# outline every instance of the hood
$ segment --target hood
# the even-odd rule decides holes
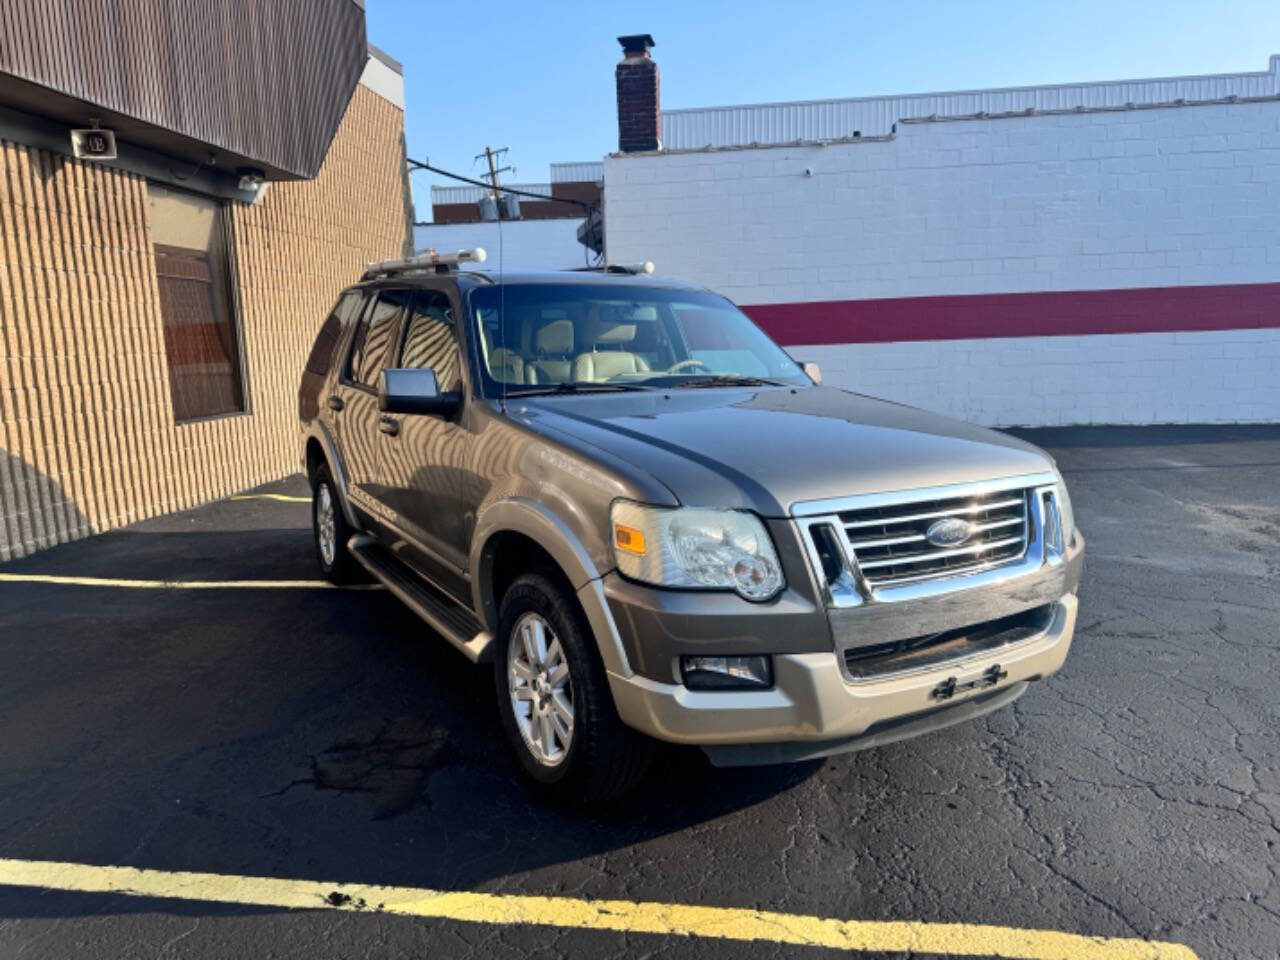
[[[752,509],[773,518],[788,515],[793,504],[810,500],[1016,476],[1053,469],[1050,458],[1033,446],[1007,435],[928,412],[828,387],[717,388],[535,397],[509,401],[509,412],[535,429],[565,434],[620,458],[665,484],[682,504]]]

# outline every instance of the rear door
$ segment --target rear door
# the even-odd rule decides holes
[[[350,500],[366,517],[381,522],[386,516],[385,489],[380,481],[379,464],[380,453],[377,390],[378,376],[385,367],[412,294],[404,289],[382,289],[373,296],[354,332],[337,387],[340,409],[335,412],[334,419],[348,476]]]
[[[380,434],[382,482],[401,538],[395,545],[396,552],[429,579],[457,597],[469,599],[466,572],[471,519],[461,503],[462,470],[467,461],[472,438],[460,424],[466,409],[462,406],[452,418],[421,414],[395,414],[396,433]],[[455,301],[445,289],[426,286],[417,291],[389,366],[433,369],[441,392],[460,392],[466,404]]]

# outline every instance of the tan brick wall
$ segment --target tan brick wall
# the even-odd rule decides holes
[[[365,261],[400,255],[405,236],[400,109],[359,85],[319,176],[314,181],[272,184],[261,205],[231,205],[244,345],[247,414],[181,425],[173,423],[144,178],[0,140],[0,560],[209,500],[286,475],[297,468],[301,457],[297,419],[297,386],[311,341],[341,288],[356,279]]]

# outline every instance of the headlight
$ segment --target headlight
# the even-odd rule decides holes
[[[1061,519],[1064,545],[1069,547],[1073,541],[1075,532],[1074,515],[1070,496],[1065,482],[1059,472],[1057,480],[1057,495]]]
[[[627,501],[615,501],[611,512],[614,552],[618,568],[625,576],[659,586],[702,589],[732,589],[747,600],[764,601],[776,595],[785,586],[780,564],[767,530],[759,518],[749,512],[686,507],[676,508],[651,507]]]

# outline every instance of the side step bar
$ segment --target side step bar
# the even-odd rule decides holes
[[[356,534],[348,541],[348,549],[367,571],[473,662],[480,662],[493,638],[472,613],[417,576],[372,537],[366,534]]]

